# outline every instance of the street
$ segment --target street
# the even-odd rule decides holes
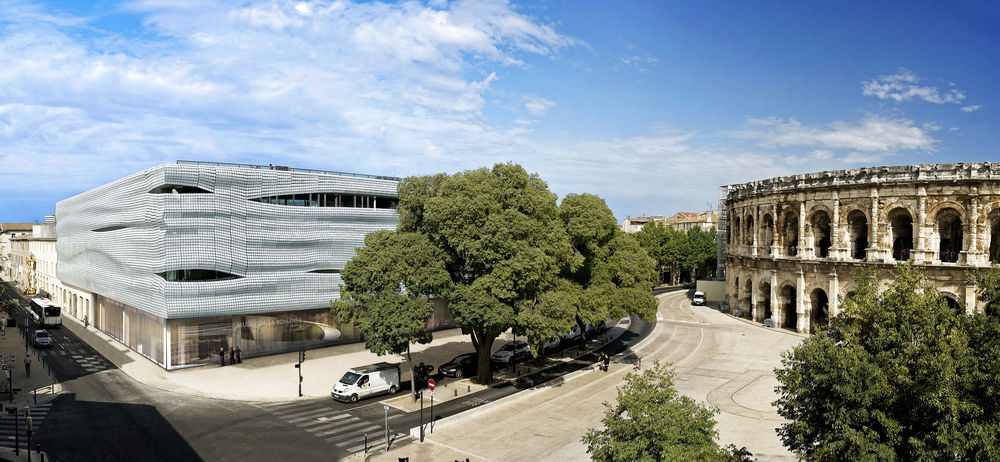
[[[148,460],[152,461],[195,460],[276,460],[291,457],[298,459],[335,460],[364,449],[366,435],[370,446],[384,440],[385,410],[376,398],[351,405],[325,398],[304,399],[282,402],[244,402],[192,396],[143,385],[116,368],[67,329],[49,328],[55,346],[38,352],[64,391],[52,403],[33,438],[55,461],[98,460]],[[440,419],[480,406],[589,365],[597,360],[596,351],[557,368],[522,377],[512,384],[503,384],[434,406],[435,418]],[[653,325],[633,317],[628,331],[604,347],[611,355],[624,350],[650,333]],[[421,423],[419,412],[404,413],[391,408],[388,415],[390,430],[404,434]],[[3,283],[3,291],[8,297],[16,292]],[[18,297],[22,306],[27,305],[27,298]],[[401,388],[406,391],[410,385],[406,381]],[[33,321],[27,328],[35,329]]]

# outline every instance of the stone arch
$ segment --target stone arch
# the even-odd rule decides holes
[[[746,284],[745,297],[745,313],[743,313],[744,317],[750,318],[752,314],[752,305],[753,283],[753,279],[748,276],[745,280]]]
[[[911,251],[914,247],[913,230],[913,216],[910,210],[904,206],[897,206],[886,212],[887,233],[893,259],[897,261],[905,261],[909,260]]]
[[[935,217],[944,209],[951,208],[956,210],[964,220],[967,215],[967,211],[965,206],[958,202],[950,200],[944,200],[935,204],[928,209],[926,216],[931,217]]]
[[[745,221],[745,234],[744,232],[745,245],[753,245],[753,237],[755,233],[754,224],[754,219],[752,214],[747,214]]]
[[[946,302],[949,308],[953,309],[958,314],[964,314],[965,310],[964,307],[963,298],[950,290],[942,289],[938,289],[937,292],[938,296]]]
[[[791,284],[786,283],[784,284],[779,284],[780,290],[778,294],[779,296],[781,310],[783,315],[781,327],[797,330],[797,313],[796,309],[797,303],[797,294],[795,286]]]
[[[797,256],[799,244],[799,214],[797,209],[793,206],[787,206],[782,208],[779,215],[780,219],[780,226],[779,230],[781,250],[781,254],[788,256]]]
[[[848,212],[846,219],[848,240],[851,258],[855,260],[864,260],[870,243],[869,234],[869,219],[867,213],[860,209],[855,209]]]
[[[766,253],[770,253],[771,249],[774,244],[775,234],[774,226],[775,226],[773,218],[769,212],[763,215],[759,228],[760,236],[758,240],[758,245],[764,249]]]
[[[757,299],[758,307],[758,318],[763,319],[771,318],[773,314],[771,311],[771,285],[768,279],[760,281],[757,285],[758,295]]]
[[[812,244],[816,258],[825,258],[829,256],[829,250],[832,244],[832,213],[825,207],[821,206],[817,206],[812,208],[808,216],[806,232],[808,237],[812,238]]]
[[[740,235],[740,217],[735,215],[734,216],[733,226],[727,227],[727,232],[731,234],[727,234],[727,244],[738,244]]]
[[[987,246],[988,250],[988,258],[991,263],[1000,263],[1000,207],[999,207],[992,210],[987,216],[989,237],[989,241]]]
[[[827,327],[830,318],[829,307],[829,298],[826,291],[822,288],[816,287],[809,291],[809,303],[810,333],[816,333],[819,329]]]
[[[937,239],[938,257],[941,262],[948,263],[953,263],[958,262],[960,254],[964,249],[964,225],[963,214],[957,209],[950,207],[940,208],[934,216],[934,229]]]

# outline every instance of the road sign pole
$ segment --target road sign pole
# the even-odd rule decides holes
[[[422,443],[424,440],[424,428],[423,409],[424,411],[423,402],[423,392],[418,392],[420,396],[420,442]]]
[[[430,395],[430,432],[433,433],[434,427],[434,417],[433,408],[434,396],[434,392],[435,391],[431,390]]]

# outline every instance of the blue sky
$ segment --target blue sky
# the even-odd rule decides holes
[[[719,185],[813,171],[899,164],[998,161],[998,74],[1000,55],[1000,9],[987,2],[839,2],[819,6],[807,2],[435,1],[413,2],[148,0],[80,2],[0,1],[0,221],[40,221],[61,199],[155,165],[182,159],[269,164],[401,176],[447,173],[512,161],[541,176],[558,195],[586,192],[604,197],[620,222],[625,216],[666,215],[715,207]]]

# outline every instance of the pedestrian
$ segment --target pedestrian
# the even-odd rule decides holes
[[[239,346],[238,345],[235,347],[235,351],[237,363],[242,363],[241,356],[241,351]]]
[[[24,360],[26,376],[30,376],[30,367],[31,363],[30,356],[26,355]]]
[[[225,366],[225,352],[224,347],[219,346],[221,347],[218,349],[218,353],[220,358],[220,364],[221,366]]]
[[[235,350],[232,346],[230,349],[229,356],[230,354],[230,364],[234,364],[236,363],[235,358]]]
[[[610,358],[607,354],[602,352],[603,356],[603,359],[604,371],[607,372],[609,368]]]
[[[85,328],[89,327],[89,316],[87,315],[85,315],[84,321],[85,325]]]
[[[4,337],[6,334],[7,318],[3,317],[0,321],[0,332]]]

